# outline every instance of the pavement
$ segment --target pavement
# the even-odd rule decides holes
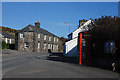
[[[49,54],[47,53],[23,52],[13,51],[13,53],[8,50],[2,52],[4,53],[3,54],[7,53],[7,51],[11,54],[8,54],[3,56],[2,65],[3,68],[1,69],[3,70],[2,77],[5,78],[119,78],[120,76],[118,73],[113,72],[109,70],[99,69],[101,68],[87,66],[79,65],[75,63],[70,58],[66,58],[62,56],[55,55],[49,56]]]

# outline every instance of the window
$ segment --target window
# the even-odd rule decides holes
[[[55,45],[53,45],[53,50],[55,50]]]
[[[38,50],[40,47],[40,43],[38,41]]]
[[[46,49],[46,43],[44,43],[44,49]]]
[[[51,37],[49,37],[49,41],[51,41]]]
[[[28,48],[29,47],[29,43],[27,41],[25,44],[25,48]]]
[[[48,49],[50,49],[50,44],[48,44]]]
[[[10,38],[9,41],[10,45],[12,42]]]
[[[56,45],[57,47],[57,51],[58,49],[58,45]]]
[[[115,43],[113,42],[106,42],[105,45],[105,53],[115,53]]]
[[[51,45],[51,51],[52,49],[52,43]]]
[[[23,38],[24,36],[24,34],[22,33],[20,33],[20,38]]]
[[[40,34],[38,34],[38,38],[40,38]]]
[[[6,44],[8,41],[8,39],[6,37],[5,40]]]
[[[46,34],[44,37],[44,40],[46,40]]]
[[[54,43],[55,41],[56,37],[55,39],[54,37]]]
[[[57,41],[58,43],[58,39],[57,37]]]
[[[109,51],[109,42],[106,42],[105,45],[105,52],[108,53]]]

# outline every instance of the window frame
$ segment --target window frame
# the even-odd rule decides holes
[[[38,38],[40,38],[40,34],[38,34]]]
[[[49,41],[51,41],[51,36],[49,36]]]
[[[46,40],[46,35],[44,35],[44,40]]]
[[[45,42],[44,45],[44,51],[46,48],[47,44]]]
[[[20,38],[24,38],[24,33],[20,33]]]
[[[27,42],[25,42],[25,46],[24,44],[25,48],[29,48],[29,43]]]
[[[104,44],[104,51],[105,53],[109,53],[114,54],[116,52],[115,47],[115,42],[113,41],[106,41]],[[112,45],[110,44],[113,43]],[[107,46],[106,47],[106,45],[107,45]],[[111,49],[112,49],[112,50],[111,51]]]
[[[56,40],[55,41],[56,37],[54,37],[54,38],[54,43]]]

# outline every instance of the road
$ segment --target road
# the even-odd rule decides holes
[[[105,70],[98,68],[94,67],[90,67],[81,65],[75,64],[69,60],[63,57],[59,56],[51,56],[49,57],[47,53],[24,53],[20,52],[22,53],[12,54],[8,54],[4,56],[3,57],[3,62],[2,60],[3,66],[2,64],[3,75],[2,73],[3,78],[118,78],[119,76],[118,74],[109,70]]]

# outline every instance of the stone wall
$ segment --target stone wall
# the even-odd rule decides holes
[[[57,52],[58,51],[57,46],[58,45],[59,47],[59,39],[57,42],[57,37],[55,38],[55,37],[47,35],[41,34],[42,33],[32,32],[23,32],[24,36],[23,38],[20,38],[20,33],[16,33],[16,40],[15,38],[16,45],[16,49],[19,51],[27,51],[42,52],[48,52],[48,44],[50,45],[49,48],[52,50],[50,51]],[[25,43],[28,43],[28,45],[30,47],[26,48],[25,47]],[[38,38],[38,34],[40,34],[40,38]],[[44,36],[46,36],[46,40],[44,40]],[[49,37],[51,37],[51,40],[49,40]],[[54,42],[54,37],[55,39],[55,40]],[[53,48],[54,46],[54,50]]]

